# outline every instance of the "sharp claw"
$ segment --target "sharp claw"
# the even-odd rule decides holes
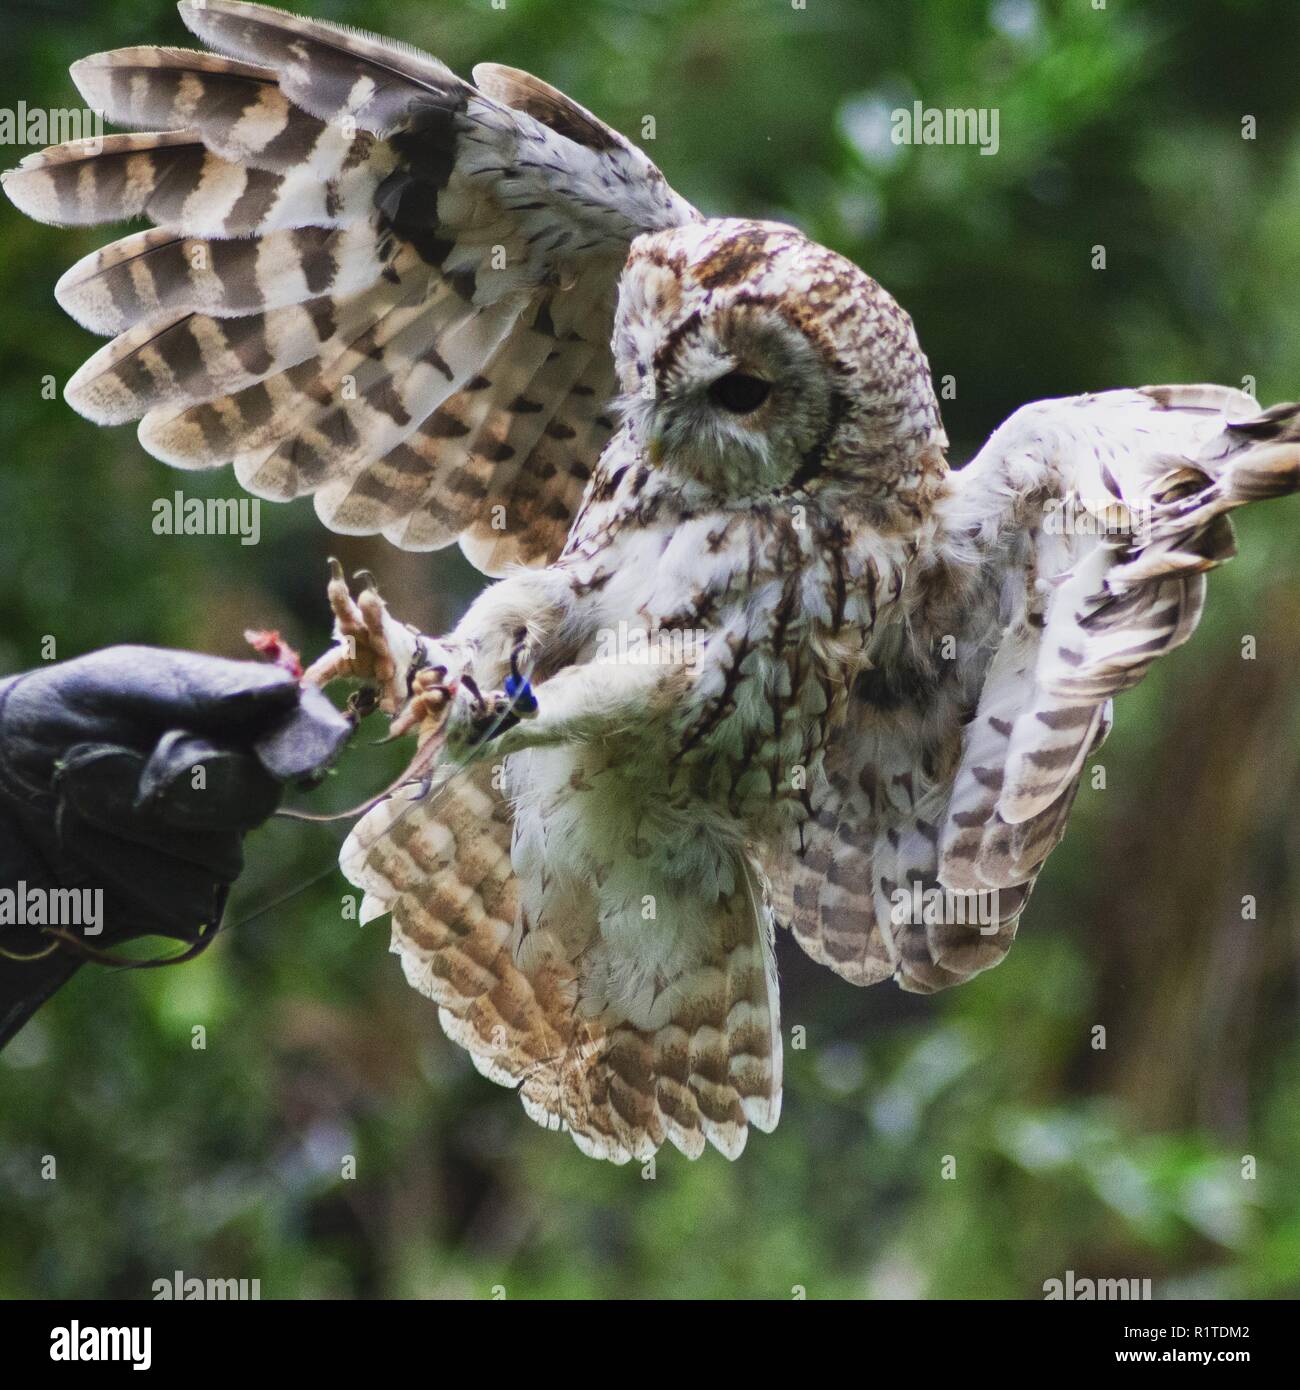
[[[351,693],[348,697],[346,704],[347,715],[357,721],[364,719],[378,708],[378,695],[373,686],[366,686]]]
[[[304,679],[318,685],[342,677],[369,682],[367,688],[352,695],[347,711],[354,724],[377,708],[391,717],[389,732],[381,743],[392,742],[419,728],[422,745],[438,734],[450,712],[460,679],[448,681],[448,668],[443,662],[428,666],[429,653],[415,626],[396,624],[379,593],[377,581],[369,570],[359,569],[352,578],[357,590],[355,598],[339,560],[329,557],[329,598],[335,621],[333,648],[316,661]],[[509,700],[494,692],[490,706],[469,677],[466,694],[472,697],[471,726],[484,717],[487,728],[498,713],[509,716]],[[414,633],[414,643],[405,637]]]

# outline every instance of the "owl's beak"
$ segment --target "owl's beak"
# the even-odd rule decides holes
[[[664,447],[662,434],[656,431],[649,436],[647,443],[646,451],[651,464],[657,468],[662,462],[664,455]]]

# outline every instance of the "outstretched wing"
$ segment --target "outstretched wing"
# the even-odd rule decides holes
[[[322,521],[339,533],[382,534],[405,549],[437,549],[457,538],[480,570],[497,574],[512,562],[539,563],[556,553],[613,424],[605,411],[615,384],[609,342],[617,282],[632,238],[697,217],[644,155],[574,102],[527,74],[489,64],[475,69],[476,87],[414,48],[237,0],[188,0],[179,7],[186,25],[216,53],[136,47],[84,58],[71,71],[85,100],[117,123],[161,131],[64,144],[28,158],[4,176],[4,190],[19,208],[43,222],[86,224],[145,216],[156,225],[84,258],[59,280],[58,302],[88,329],[116,337],[74,375],[65,394],[74,407],[100,424],[139,419],[143,446],[177,468],[233,465],[247,490],[275,501],[312,493]]]
[[[858,984],[894,976],[907,989],[928,991],[961,981],[1003,958],[1042,862],[1062,837],[1086,759],[1109,731],[1111,698],[1139,682],[1154,660],[1188,640],[1201,614],[1206,572],[1234,554],[1231,509],[1300,489],[1300,405],[1266,410],[1240,392],[1207,385],[1126,390],[1039,403],[1016,412],[965,470],[951,475],[933,556],[915,575],[917,606],[855,688],[849,718],[828,759],[829,788],[785,861],[785,914],[808,953]]]
[[[411,984],[437,1004],[443,1029],[490,1079],[518,1090],[526,1112],[546,1128],[567,1130],[584,1153],[620,1163],[649,1157],[667,1141],[693,1159],[710,1143],[732,1159],[744,1149],[750,1123],[769,1132],[780,1117],[782,1060],[770,906],[761,880],[748,862],[738,863],[732,890],[694,904],[709,922],[702,951],[668,964],[640,1017],[610,1003],[611,981],[621,967],[615,946],[603,937],[591,897],[548,871],[544,826],[534,827],[543,842],[514,848],[509,795],[496,788],[491,766],[477,763],[421,801],[400,794],[380,804],[356,825],[339,859],[350,880],[365,890],[362,921],[392,912],[392,944]]]

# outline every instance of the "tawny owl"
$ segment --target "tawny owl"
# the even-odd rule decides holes
[[[1009,948],[1036,874],[1062,834],[1085,760],[1107,732],[1111,700],[1196,627],[1206,571],[1231,554],[1230,509],[1300,487],[1300,407],[1264,411],[1242,392],[1208,385],[1123,390],[1025,406],[961,472],[949,472],[939,409],[910,319],[873,279],[785,225],[701,218],[640,151],[579,106],[525,72],[480,65],[473,86],[412,48],[231,0],[181,4],[182,18],[214,53],[139,47],[83,59],[72,73],[87,102],[118,122],[162,131],[46,150],[5,177],[5,192],[30,215],[62,224],[145,216],[156,225],[82,260],[59,281],[58,301],[84,325],[115,338],[69,381],[68,401],[102,424],[139,418],[144,447],[182,469],[233,464],[240,483],[265,499],[311,495],[326,526],[423,550],[458,542],[483,573],[496,576],[451,637],[427,640],[390,618],[376,594],[331,586],[342,644],[316,671],[372,678],[399,727],[423,733],[420,773],[357,823],[342,856],[369,918],[388,912],[406,973],[486,1076],[517,1089],[533,1119],[569,1131],[585,1152],[623,1162],[670,1142],[693,1157],[710,1142],[730,1157],[779,1118],[782,1050],[772,944],[777,923],[847,981],[933,991],[995,965]]]

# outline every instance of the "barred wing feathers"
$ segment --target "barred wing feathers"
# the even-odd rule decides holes
[[[828,758],[828,787],[801,839],[785,856],[781,912],[808,953],[858,984],[894,977],[907,989],[929,991],[960,982],[1004,957],[1038,871],[1063,834],[1087,759],[1109,732],[1112,698],[1138,683],[1155,660],[1189,639],[1202,611],[1206,572],[1234,554],[1229,512],[1244,504],[1300,490],[1300,405],[1265,410],[1243,393],[1215,386],[1174,386],[1040,402],[1017,411],[967,467],[953,475],[943,503],[935,564],[920,577],[925,598],[893,662],[859,680],[849,717]],[[942,912],[917,911],[931,890],[982,896]]]
[[[346,875],[364,891],[362,921],[392,912],[392,945],[412,986],[436,1002],[443,1030],[488,1078],[518,1091],[526,1113],[543,1127],[568,1131],[584,1154],[620,1163],[649,1157],[667,1142],[694,1159],[710,1144],[732,1159],[744,1149],[750,1124],[769,1132],[780,1117],[782,1060],[771,907],[760,877],[748,863],[738,865],[736,889],[708,905],[707,950],[674,966],[638,1017],[609,1002],[609,981],[619,968],[616,947],[603,937],[593,904],[568,891],[557,905],[546,867],[545,845],[519,846],[507,794],[495,788],[491,766],[479,763],[419,801],[400,793],[369,812],[353,829],[339,858]]]
[[[144,447],[173,466],[198,469],[232,464],[246,489],[277,501],[312,493],[322,521],[337,532],[384,535],[406,549],[435,549],[459,539],[478,567],[495,574],[514,562],[541,563],[558,551],[612,423],[605,410],[615,387],[609,341],[618,278],[634,236],[696,218],[642,153],[579,106],[528,74],[490,64],[476,68],[477,88],[413,47],[235,0],[180,5],[183,20],[214,53],[140,46],[92,56],[71,69],[84,99],[116,122],[155,130],[71,143],[33,155],[3,177],[6,194],[39,221],[82,225],[144,216],[156,225],[83,258],[59,280],[58,302],[88,329],[114,337],[67,384],[69,403],[100,424],[139,419]]]

